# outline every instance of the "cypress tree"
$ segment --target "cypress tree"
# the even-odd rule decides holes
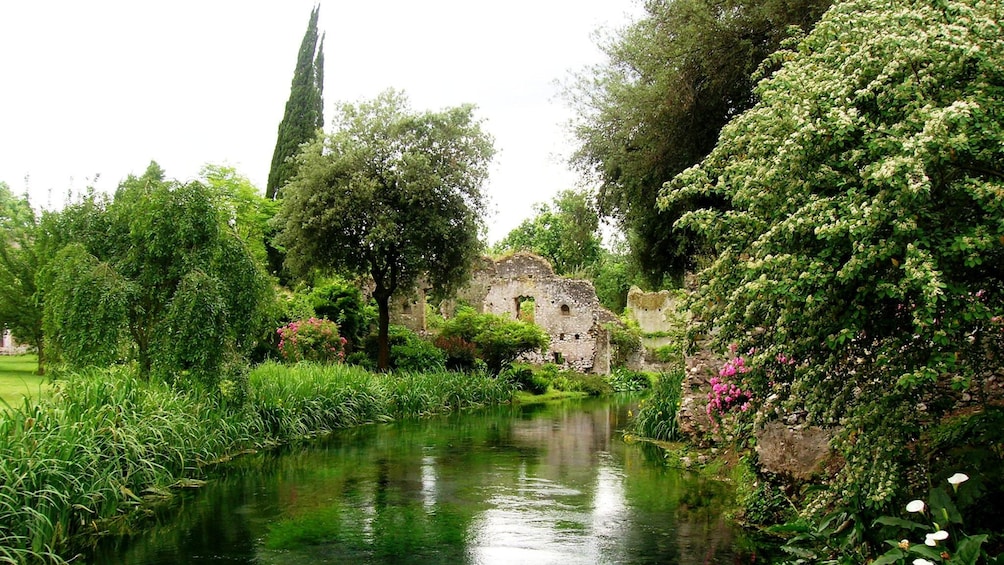
[[[286,103],[284,116],[278,127],[278,135],[266,188],[266,197],[273,199],[280,197],[278,191],[294,175],[294,166],[288,159],[296,154],[300,145],[313,139],[317,128],[323,126],[322,106],[323,54],[323,38],[318,49],[318,23],[319,5],[312,10],[307,29],[301,44],[292,81],[290,96]]]

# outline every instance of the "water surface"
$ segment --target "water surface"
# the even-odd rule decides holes
[[[664,466],[660,451],[644,444],[627,445],[621,438],[628,411],[638,409],[634,399],[622,398],[507,407],[440,418],[367,426],[342,431],[306,445],[245,457],[162,519],[162,523],[136,538],[109,543],[90,557],[90,562],[135,565],[199,563],[269,564],[371,563],[476,564],[726,564],[755,562],[755,556],[739,532],[722,516],[732,494],[724,485]]]

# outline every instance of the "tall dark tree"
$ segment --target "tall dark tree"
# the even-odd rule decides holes
[[[312,10],[306,32],[302,40],[292,81],[290,95],[287,101],[283,118],[278,127],[278,135],[266,188],[266,197],[273,199],[280,197],[279,191],[294,174],[296,168],[291,159],[298,151],[301,145],[313,139],[317,129],[323,126],[323,101],[322,97],[323,63],[323,38],[319,42],[317,25],[319,12],[319,5]]]
[[[494,151],[492,141],[473,117],[473,107],[467,105],[434,112],[414,113],[403,94],[389,90],[370,103],[342,106],[336,115],[334,132],[305,147],[297,159],[298,171],[287,187],[279,217],[283,230],[278,240],[288,251],[286,263],[297,272],[318,268],[371,277],[374,284],[373,296],[378,305],[379,367],[385,369],[389,364],[388,335],[390,297],[396,292],[411,290],[421,275],[437,290],[447,290],[468,276],[470,264],[482,249],[478,236],[486,203],[482,189]]]
[[[752,106],[754,100],[752,75],[788,34],[788,26],[797,25],[808,31],[829,5],[831,0],[648,0],[645,4],[647,15],[615,36],[604,47],[608,61],[581,74],[567,93],[580,116],[573,129],[580,146],[571,160],[582,173],[599,181],[598,203],[604,215],[615,218],[626,235],[634,258],[654,287],[667,276],[679,278],[702,248],[692,232],[672,229],[674,221],[687,210],[716,204],[715,196],[695,196],[696,201],[680,200],[660,211],[655,204],[661,186],[684,169],[699,162],[712,149],[725,122]]]

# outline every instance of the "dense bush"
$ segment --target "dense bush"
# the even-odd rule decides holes
[[[307,319],[294,321],[276,330],[281,338],[278,347],[281,354],[285,360],[295,363],[303,361],[309,361],[321,363],[330,363],[344,360],[346,339],[338,334],[339,326],[330,320],[312,317]]]
[[[440,335],[434,340],[434,345],[444,352],[446,360],[446,368],[450,370],[470,371],[474,369],[477,361],[477,349],[475,345],[458,336],[447,337]]]
[[[633,371],[624,367],[615,367],[607,378],[607,380],[615,392],[635,392],[650,389],[652,386],[652,378],[646,373],[638,371]]]
[[[544,350],[550,344],[550,336],[535,324],[512,320],[492,314],[480,314],[470,309],[461,309],[455,317],[444,322],[440,336],[445,339],[458,337],[475,345],[478,355],[486,364],[490,372],[497,375],[507,365],[525,353]]]
[[[758,400],[759,418],[796,417],[816,425],[841,427],[834,444],[846,463],[824,489],[812,490],[814,502],[803,507],[817,515],[839,505],[867,520],[888,512],[912,489],[926,482],[928,453],[918,439],[953,408],[943,400],[953,388],[977,396],[1000,363],[1004,342],[1001,317],[1004,302],[1004,201],[1001,197],[1004,91],[1004,44],[999,3],[980,0],[946,0],[939,2],[887,2],[883,0],[852,0],[835,4],[809,35],[772,59],[782,67],[756,87],[759,103],[723,128],[718,144],[705,160],[671,181],[661,204],[668,208],[699,198],[722,198],[725,206],[688,213],[676,227],[696,230],[716,245],[716,257],[700,275],[700,288],[691,301],[696,316],[723,351],[732,342],[748,355],[750,370],[738,383]]]
[[[523,364],[515,364],[503,372],[502,376],[512,382],[521,390],[532,394],[539,395],[545,394],[549,389],[551,382],[551,378],[539,371],[535,371],[533,366]]]
[[[421,372],[425,371],[432,372],[445,370],[447,357],[443,351],[413,331],[403,326],[391,325],[388,330],[388,341],[390,352],[390,368],[397,371]],[[360,364],[367,366],[375,367],[378,353],[377,334],[371,334],[365,341],[366,360]],[[363,361],[357,357],[356,362]]]
[[[354,284],[339,278],[335,278],[314,287],[307,296],[316,316],[328,319],[338,324],[340,334],[347,340],[346,351],[350,353],[360,347],[375,324],[376,316],[375,306],[365,300],[359,288]]]

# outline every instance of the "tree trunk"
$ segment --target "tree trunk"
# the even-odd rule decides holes
[[[389,353],[389,303],[390,293],[377,290],[374,294],[374,299],[376,300],[378,308],[378,355],[377,366],[380,371],[385,372],[389,369],[390,356]]]
[[[44,345],[44,337],[40,337],[35,340],[35,344],[37,352],[37,367],[36,374],[42,377],[45,373],[45,363],[46,359]]]

